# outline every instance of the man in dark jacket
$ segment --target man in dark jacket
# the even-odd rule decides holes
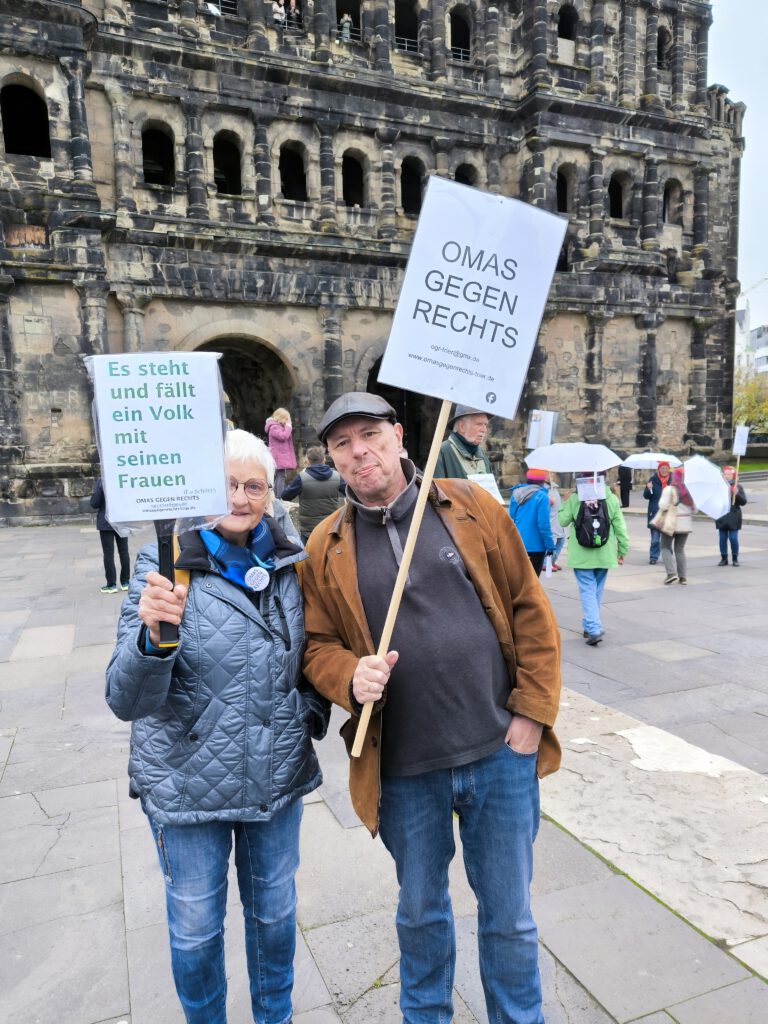
[[[491,473],[491,465],[481,446],[487,434],[490,418],[486,413],[461,405],[456,406],[449,423],[451,433],[441,446],[434,473],[435,479],[444,478],[467,478],[474,474]]]
[[[96,525],[100,534],[106,582],[99,590],[104,594],[118,594],[114,549],[116,544],[120,562],[120,590],[127,592],[131,575],[130,558],[127,538],[119,535],[113,528],[106,516],[106,505],[102,479],[96,479],[90,500],[91,507],[97,511]]]
[[[339,474],[324,462],[324,449],[319,446],[309,447],[306,453],[307,467],[295,477],[282,493],[282,500],[292,500],[299,498],[299,524],[302,541],[306,543],[313,529],[328,515],[335,511],[342,504],[345,485]]]
[[[431,486],[389,652],[381,658],[376,653],[421,483],[412,461],[400,457],[403,432],[393,409],[378,395],[354,393],[341,396],[327,410],[318,432],[347,483],[347,506],[314,530],[302,568],[307,643],[303,671],[317,690],[352,714],[342,733],[350,743],[365,702],[375,705],[362,753],[350,762],[350,790],[355,810],[374,835],[378,831],[396,863],[400,892],[396,923],[400,945],[401,1009],[405,1021],[451,1021],[455,942],[448,890],[448,866],[454,854],[453,811],[458,815],[465,861],[478,899],[479,950],[488,1017],[495,1021],[542,1022],[536,931],[530,908],[532,849],[538,823],[538,774],[556,770],[560,751],[552,731],[560,687],[558,630],[551,609],[506,509],[480,487],[465,480],[444,479]]]

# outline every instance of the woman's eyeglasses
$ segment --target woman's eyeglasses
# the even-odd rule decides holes
[[[270,488],[265,482],[257,480],[251,480],[244,482],[240,482],[230,477],[228,481],[229,491],[230,495],[235,495],[239,487],[242,486],[246,497],[250,499],[256,499],[263,498],[268,492]]]

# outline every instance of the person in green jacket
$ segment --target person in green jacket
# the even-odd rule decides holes
[[[624,518],[618,498],[605,486],[605,473],[577,473],[577,491],[571,494],[558,513],[558,520],[562,526],[569,527],[568,562],[574,573],[578,584],[582,610],[583,635],[588,645],[595,646],[605,637],[601,617],[601,603],[608,570],[622,564],[629,547],[628,535]],[[596,546],[584,546],[577,529],[577,520],[583,504],[589,522],[599,522],[603,517],[601,503],[607,520],[607,538]],[[582,501],[578,492],[579,480],[588,488],[591,481],[594,489],[586,491],[592,500]]]
[[[454,478],[465,479],[474,474],[492,473],[491,465],[481,446],[487,434],[490,418],[486,413],[467,406],[457,404],[449,421],[451,432],[441,446],[434,473],[434,478]]]

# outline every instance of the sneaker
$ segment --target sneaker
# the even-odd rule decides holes
[[[718,566],[724,566],[728,565],[728,559],[726,558],[721,558],[721,559],[718,564]]]
[[[562,567],[558,564],[553,562],[551,566],[553,572],[554,571],[561,571]]]
[[[681,577],[679,577],[678,580],[679,584],[686,585],[687,585],[687,578]]]
[[[675,583],[678,579],[678,575],[671,573],[666,576],[664,581],[665,585]]]
[[[733,559],[732,564],[734,567],[738,567],[740,563],[739,563],[738,559]]]
[[[129,589],[129,584],[127,583],[121,583],[120,586],[120,590],[126,593]]]
[[[649,559],[649,563],[650,565],[654,565],[657,564],[658,559]]]
[[[105,594],[117,594],[118,590],[117,586],[113,585],[105,585],[100,588],[100,593]]]
[[[604,633],[603,632],[596,634],[588,634],[586,637],[586,644],[592,646],[596,646],[602,641],[604,637]]]

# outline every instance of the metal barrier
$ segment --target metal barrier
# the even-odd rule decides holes
[[[399,51],[410,53],[418,53],[418,42],[416,39],[405,37],[395,36],[395,49]]]
[[[457,47],[451,47],[451,53],[452,59],[456,61],[469,62],[471,61],[471,50]]]

